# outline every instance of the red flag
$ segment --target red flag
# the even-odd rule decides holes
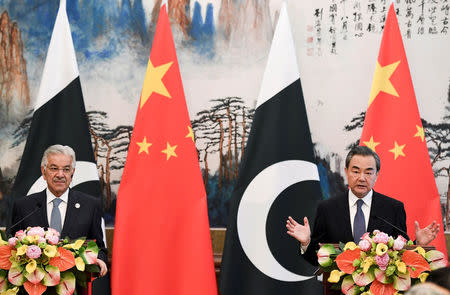
[[[208,221],[206,195],[202,180],[194,138],[189,118],[174,44],[166,8],[164,4],[161,8],[141,95],[126,163],[118,193],[112,263],[112,291],[114,295],[133,294],[217,294],[211,241]]]
[[[431,165],[414,91],[409,68],[393,4],[391,4],[386,21],[375,72],[363,129],[360,145],[365,145],[376,151],[381,159],[381,170],[374,189],[379,192],[400,200],[404,203],[407,216],[407,222],[408,234],[411,239],[415,239],[415,230],[414,221],[417,220],[422,228],[428,225],[435,219],[441,226],[439,234],[432,244],[441,252],[447,253],[443,231],[440,201]]]

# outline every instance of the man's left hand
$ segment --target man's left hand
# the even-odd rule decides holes
[[[100,268],[100,277],[102,277],[106,275],[108,271],[106,263],[102,260],[101,259],[97,259],[96,265],[97,264]]]
[[[426,227],[422,229],[420,227],[418,221],[415,221],[415,231],[416,241],[418,245],[423,246],[427,245],[435,239],[439,231],[440,226],[434,221],[429,225]]]

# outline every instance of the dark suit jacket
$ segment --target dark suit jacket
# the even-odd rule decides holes
[[[319,248],[319,243],[336,243],[354,241],[351,226],[348,199],[348,190],[346,193],[330,199],[321,202],[317,209],[310,244],[307,250],[302,256],[313,265],[318,265],[316,252]],[[372,232],[377,229],[395,238],[399,235],[403,235],[406,239],[410,239],[405,234],[383,221],[378,216],[394,225],[406,233],[406,215],[403,203],[374,191],[372,198],[372,203],[367,231]]]
[[[83,237],[89,240],[95,240],[100,249],[98,257],[107,263],[107,254],[103,239],[103,234],[101,226],[101,219],[103,214],[100,200],[84,193],[69,189],[67,209],[61,234],[61,238],[69,237],[71,239],[75,239]],[[16,231],[25,229],[30,226],[38,226],[47,228],[49,227],[47,215],[46,196],[46,189],[44,191],[20,198],[14,201],[12,208],[11,220],[10,225],[14,225],[27,215],[40,207],[36,212],[27,217],[13,228],[9,227],[7,233],[13,235]]]

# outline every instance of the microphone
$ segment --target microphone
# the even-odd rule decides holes
[[[404,231],[398,227],[384,219],[385,218],[379,217],[381,216],[374,215],[375,218],[380,220],[389,225],[400,232],[404,235],[404,238],[407,238],[408,236],[408,234]]]
[[[36,208],[28,214],[15,223],[10,227],[9,228],[8,233],[11,234],[12,230],[12,229],[25,220],[31,216],[36,212],[41,209],[42,205],[40,202],[38,204],[37,202]]]

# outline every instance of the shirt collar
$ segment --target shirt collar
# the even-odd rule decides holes
[[[370,190],[368,194],[362,198],[363,201],[366,205],[370,206],[372,199],[373,194],[373,190]],[[361,199],[354,195],[353,193],[350,188],[349,190],[349,203],[351,206],[355,205],[358,199]]]
[[[51,203],[56,198],[57,198],[47,187],[46,192],[47,200],[47,204]],[[69,189],[68,189],[58,198],[60,199],[64,202],[67,203],[68,201],[68,195]]]

